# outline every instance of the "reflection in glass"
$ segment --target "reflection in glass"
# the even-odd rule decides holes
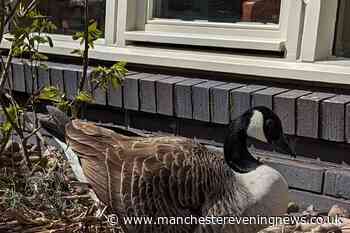
[[[349,25],[350,19],[350,1],[348,0],[343,0],[339,1],[339,9],[337,22],[337,28],[335,37],[335,41],[334,52],[336,56],[343,57],[350,57],[350,29]]]
[[[178,19],[187,21],[200,20],[212,22],[226,22],[230,23],[241,22],[251,22],[274,23],[278,23],[279,19],[281,0],[153,0],[153,18]]]
[[[84,0],[41,0],[39,7],[41,14],[45,15],[50,16],[50,20],[57,26],[57,33],[71,35],[78,31],[84,31]],[[89,20],[93,19],[98,22],[98,27],[104,34],[105,20],[106,0],[89,0]]]

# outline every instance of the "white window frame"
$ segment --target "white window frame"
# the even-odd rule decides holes
[[[128,41],[141,41],[172,44],[183,44],[203,46],[250,49],[276,51],[283,51],[286,45],[287,35],[289,25],[288,22],[292,12],[295,16],[292,1],[288,0],[281,0],[281,7],[279,24],[270,24],[264,25],[257,23],[223,23],[201,22],[185,22],[178,20],[154,19],[150,19],[151,4],[152,0],[119,0],[118,15],[118,26],[121,27],[117,30],[119,37],[118,46],[125,46]]]
[[[338,1],[332,0],[304,0],[305,8],[305,16],[303,29],[302,36],[301,51],[300,60],[304,62],[313,62],[321,60],[327,60],[333,57],[333,50],[337,17]]]
[[[300,80],[331,84],[345,84],[350,85],[350,58],[335,58],[332,54],[336,22],[338,1],[328,0],[297,0],[289,1],[289,11],[286,20],[287,24],[280,39],[285,43],[286,55],[284,59],[265,56],[246,56],[241,54],[217,53],[213,51],[197,51],[178,49],[174,47],[151,47],[128,44],[128,33],[139,32],[143,41],[151,41],[149,37],[142,35],[146,30],[147,8],[144,0],[106,0],[106,14],[105,39],[97,42],[95,48],[90,51],[90,57],[99,60],[114,61],[121,60],[131,63],[178,68],[193,69],[215,72],[222,72],[236,74],[231,77],[233,78],[240,74],[279,79],[287,82],[291,80],[300,81]],[[40,46],[41,52],[67,56],[76,56],[70,52],[80,46],[78,41],[72,41],[71,36],[53,35],[54,43],[53,49],[47,45]],[[246,46],[255,41],[248,40],[255,37],[242,36],[236,40],[238,44]],[[172,40],[171,33],[162,32],[161,38]],[[4,39],[0,47],[9,49],[10,43]],[[253,27],[249,25],[243,26],[241,23],[241,31],[248,31]],[[177,41],[186,35],[178,33]],[[154,25],[159,24],[163,24],[154,21]],[[272,38],[265,37],[268,42]],[[265,27],[265,31],[271,30]],[[219,40],[215,43],[223,43]]]

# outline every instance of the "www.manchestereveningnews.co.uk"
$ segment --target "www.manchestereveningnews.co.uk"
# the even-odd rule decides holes
[[[325,217],[289,216],[275,216],[271,217],[261,216],[240,217],[234,216],[229,216],[225,217],[221,216],[211,216],[199,217],[195,216],[179,217],[160,217],[154,218],[152,217],[143,216],[139,217],[124,217],[122,218],[124,225],[162,225],[164,224],[169,225],[198,224],[202,225],[217,224],[242,224],[246,225],[250,224],[259,225],[278,225],[285,224],[283,225],[306,224],[333,224],[337,225],[342,224],[341,218],[335,217]],[[120,223],[117,215],[112,214],[112,215],[105,216],[108,222],[112,225],[116,225]]]

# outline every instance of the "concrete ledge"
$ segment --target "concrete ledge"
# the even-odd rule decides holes
[[[324,172],[326,171],[325,167],[318,166],[305,162],[301,161],[297,161],[277,159],[265,158],[264,162],[274,168],[282,174],[286,179],[290,187],[293,188],[300,189],[317,193],[322,193],[323,189],[323,182]]]
[[[326,171],[325,176],[325,183],[324,192],[328,195],[330,195],[339,198],[343,198],[350,199],[350,169],[334,169]]]
[[[349,209],[350,209],[350,202],[345,200],[337,199],[332,197],[305,192],[296,190],[290,190],[290,200],[299,204],[301,208],[306,208],[310,205],[313,204],[315,208],[320,210],[327,211],[335,204],[344,208]]]

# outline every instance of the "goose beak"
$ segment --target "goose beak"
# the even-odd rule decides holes
[[[272,141],[272,144],[275,150],[278,150],[282,152],[291,155],[294,159],[296,156],[295,151],[292,149],[285,136],[283,134],[279,139]]]

